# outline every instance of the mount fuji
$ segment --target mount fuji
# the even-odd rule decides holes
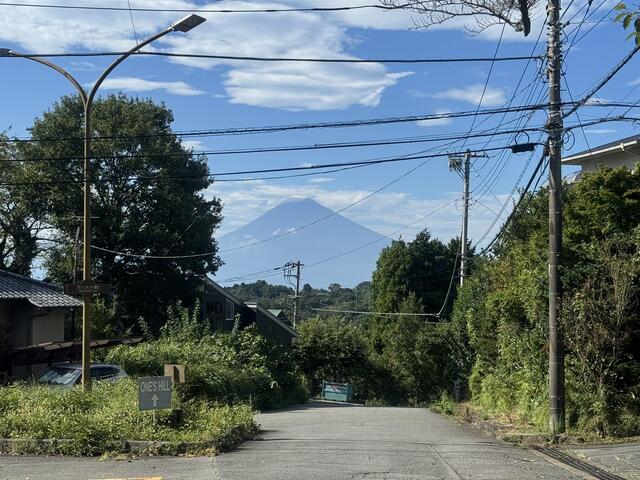
[[[224,285],[243,282],[248,283],[261,279],[277,284],[285,283],[281,271],[275,269],[291,261],[300,261],[305,265],[302,270],[301,286],[308,282],[315,287],[325,287],[331,283],[338,283],[344,286],[354,286],[363,281],[370,281],[380,250],[392,242],[389,238],[352,221],[309,198],[287,200],[244,226],[219,238],[219,254],[225,264],[216,274],[214,280]]]

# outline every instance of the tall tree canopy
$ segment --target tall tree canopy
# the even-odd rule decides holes
[[[454,266],[457,262],[460,241],[454,238],[447,246],[436,238],[432,238],[428,231],[424,230],[418,234],[413,241],[409,242],[402,240],[395,241],[381,252],[372,280],[372,287],[375,307],[377,311],[395,312],[402,311],[401,307],[411,293],[415,296],[419,310],[428,313],[439,312],[443,305],[449,287]]]
[[[214,232],[221,220],[221,205],[217,198],[205,194],[211,182],[205,157],[193,155],[172,131],[173,113],[163,105],[122,95],[112,95],[95,101],[92,120],[93,147],[91,167],[92,247],[92,274],[96,281],[114,283],[117,292],[119,316],[125,325],[131,325],[141,316],[155,328],[161,323],[167,306],[181,299],[188,305],[194,301],[197,277],[216,271],[220,264]],[[73,274],[73,244],[77,228],[81,225],[82,207],[83,107],[78,97],[66,96],[34,122],[31,132],[33,141],[20,144],[18,155],[26,164],[24,176],[35,181],[50,183],[32,186],[30,194],[34,204],[45,208],[48,221],[55,230],[58,244],[47,254],[46,265],[50,277],[61,283],[70,281]],[[124,255],[105,251],[98,248],[127,253],[157,256],[179,256],[208,253],[194,258],[166,260]]]
[[[9,271],[23,275],[30,275],[33,261],[38,252],[37,234],[46,227],[42,221],[42,211],[32,205],[32,200],[26,193],[24,186],[18,184],[23,180],[23,167],[17,160],[14,145],[9,142],[6,136],[0,134],[0,269]]]

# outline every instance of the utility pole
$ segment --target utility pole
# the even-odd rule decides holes
[[[296,264],[296,290],[294,302],[294,309],[293,324],[295,330],[297,321],[297,314],[298,304],[300,285],[300,274],[301,262],[298,260]]]
[[[467,276],[468,242],[467,243],[468,233],[468,223],[469,201],[470,195],[469,191],[470,175],[470,164],[471,158],[482,157],[486,157],[486,154],[472,154],[468,149],[463,156],[449,156],[449,167],[451,171],[456,171],[461,174],[464,182],[463,197],[463,219],[461,241],[461,254],[460,277],[460,285],[463,285],[464,281]]]
[[[561,109],[561,92],[560,85],[562,57],[560,34],[560,16],[561,0],[548,0],[548,51],[549,114],[546,126],[548,133],[549,177],[549,392],[550,408],[549,427],[554,434],[565,430],[565,399],[563,339],[559,327],[562,288],[559,271],[562,249],[562,195],[561,154],[563,131],[563,117]]]
[[[285,279],[289,280],[294,276],[296,280],[295,289],[295,294],[292,298],[294,299],[293,320],[293,326],[295,330],[297,323],[298,300],[300,297],[299,293],[300,289],[301,269],[304,265],[299,260],[294,262],[289,262],[284,265],[284,275]],[[295,273],[293,273],[293,269],[295,269]]]

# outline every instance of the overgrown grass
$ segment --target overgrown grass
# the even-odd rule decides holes
[[[250,328],[235,335],[216,333],[199,337],[174,335],[164,337],[135,346],[119,346],[109,352],[106,361],[120,365],[129,375],[136,376],[159,375],[163,374],[163,365],[174,363],[186,365],[186,384],[182,386],[185,398],[198,398],[230,404],[247,403],[259,409],[272,409],[308,401],[308,392],[302,382],[302,376],[297,373],[290,351],[282,347],[270,343]]]
[[[65,439],[65,441],[50,445],[45,453],[56,453],[70,455],[92,455],[119,451],[124,440],[143,440],[198,443],[205,442],[216,450],[228,448],[251,437],[258,429],[253,419],[254,413],[248,405],[218,405],[202,400],[183,400],[179,392],[174,391],[173,405],[182,409],[185,421],[179,426],[172,426],[169,411],[158,411],[155,424],[151,412],[139,412],[137,402],[137,385],[132,379],[125,379],[115,383],[96,383],[90,393],[83,393],[79,387],[69,389],[19,384],[0,388],[0,438],[22,439],[26,442],[11,442],[10,453],[41,453],[42,445],[36,448],[34,440],[49,439]]]
[[[451,396],[445,392],[442,392],[438,400],[431,403],[430,408],[434,411],[441,414],[448,415],[453,415],[456,411],[456,405]]]

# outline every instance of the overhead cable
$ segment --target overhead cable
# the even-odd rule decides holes
[[[367,119],[327,122],[277,125],[238,127],[219,129],[191,130],[166,133],[127,135],[112,135],[95,136],[91,139],[95,141],[110,139],[153,138],[172,137],[188,137],[241,135],[284,132],[284,131],[371,126],[401,123],[408,123],[431,120],[463,118],[478,115],[493,115],[497,113],[512,112],[528,112],[547,109],[548,104],[533,104],[506,108],[484,109],[479,112],[471,111],[450,112],[435,114],[418,115],[399,117],[386,117]],[[22,138],[7,140],[11,142],[56,142],[85,140],[80,136],[73,137],[53,137],[37,139],[29,138]],[[587,105],[591,107],[628,107],[637,105],[629,102],[600,102]],[[568,108],[574,105],[569,102],[565,102],[561,105]]]
[[[354,10],[371,9],[375,9],[388,11],[400,9],[412,6],[415,2],[408,2],[402,5],[392,6],[377,4],[355,5],[350,5],[331,7],[295,7],[273,8],[256,8],[240,9],[218,8],[160,8],[140,7],[132,8],[104,6],[76,5],[31,3],[4,2],[0,2],[1,6],[40,8],[78,10],[99,11],[124,11],[162,13],[275,13],[310,12],[336,12]]]
[[[361,315],[384,316],[403,316],[426,317],[434,317],[438,319],[439,315],[434,313],[412,313],[390,312],[361,311],[351,310],[333,309],[325,308],[311,308],[312,311],[316,311],[334,313],[358,314]],[[428,323],[435,324],[439,324],[442,322],[425,322]]]
[[[347,58],[323,58],[301,57],[277,57],[255,56],[224,55],[208,54],[150,51],[141,50],[132,53],[128,52],[98,52],[34,53],[21,53],[9,51],[7,57],[34,58],[53,58],[57,57],[70,58],[105,57],[119,57],[126,54],[130,56],[149,56],[175,58],[183,58],[236,61],[265,62],[328,63],[351,64],[367,64],[371,63],[388,64],[424,64],[447,63],[477,63],[492,62],[525,61],[533,59],[538,59],[542,57],[519,56],[493,57],[464,57],[442,58]]]

